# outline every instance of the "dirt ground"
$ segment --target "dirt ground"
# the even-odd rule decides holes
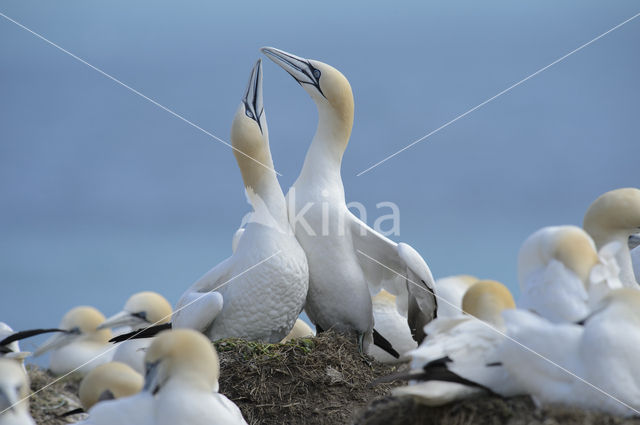
[[[295,340],[286,344],[263,344],[234,339],[228,339],[216,342],[221,364],[220,391],[236,403],[249,424],[324,424],[389,425],[412,424],[435,425],[499,424],[518,425],[603,425],[640,424],[640,419],[626,419],[604,414],[563,407],[536,408],[529,397],[519,397],[508,399],[486,396],[466,400],[435,408],[419,404],[409,397],[389,397],[391,387],[400,383],[370,385],[377,378],[397,372],[398,367],[381,364],[357,353],[355,341],[333,333],[325,333],[316,338]],[[71,423],[82,420],[83,414],[60,419],[56,416],[79,407],[77,395],[80,379],[76,377],[69,377],[36,393],[31,400],[31,413],[38,424],[55,425]],[[55,379],[47,372],[29,365],[32,391],[37,392]]]

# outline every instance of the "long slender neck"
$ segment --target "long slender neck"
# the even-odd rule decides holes
[[[342,158],[350,137],[353,121],[353,109],[340,113],[326,103],[318,104],[318,127],[306,156],[299,179],[323,180],[329,183],[338,183],[342,186],[340,173]]]
[[[251,188],[268,209],[271,216],[276,220],[278,224],[286,225],[288,222],[285,199],[274,169],[273,161],[268,146],[266,154],[260,157],[261,164],[249,158],[244,158],[241,168],[243,179],[246,188]],[[253,205],[254,209],[260,208],[258,205]]]

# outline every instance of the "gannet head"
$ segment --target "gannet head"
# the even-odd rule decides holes
[[[145,365],[146,369],[144,389],[155,395],[169,380],[179,380],[191,386],[208,392],[217,390],[219,374],[219,358],[210,340],[199,332],[189,329],[178,329],[159,333],[148,349],[145,356]]]
[[[599,247],[611,241],[619,238],[621,243],[626,243],[629,236],[640,231],[640,189],[634,188],[623,188],[610,191],[603,194],[594,201],[589,207],[585,215],[583,223],[584,228],[594,239]]]
[[[594,242],[586,232],[577,226],[549,226],[535,232],[525,240],[520,250],[518,260],[518,272],[521,288],[532,273],[547,266],[551,260],[556,260],[575,273],[586,286],[590,271],[599,261]]]
[[[50,350],[59,348],[77,341],[82,341],[106,344],[111,337],[111,331],[107,329],[98,330],[97,327],[105,321],[104,315],[94,308],[89,306],[80,306],[74,308],[65,314],[59,326],[62,332],[56,334],[43,343],[35,352],[34,355],[38,356]]]
[[[289,73],[309,94],[315,102],[320,113],[327,112],[341,124],[340,129],[346,131],[347,141],[350,134],[353,122],[354,110],[354,102],[352,90],[348,80],[341,72],[329,65],[315,60],[303,58],[272,47],[264,47],[260,50],[269,58]]]
[[[491,280],[480,280],[475,283],[466,291],[462,301],[462,308],[464,312],[486,322],[494,324],[503,324],[501,313],[506,309],[515,309],[515,303],[512,295],[506,286],[499,282]]]
[[[92,406],[101,401],[126,397],[137,393],[142,389],[144,382],[143,377],[136,371],[126,364],[118,362],[110,362],[98,366],[90,371],[84,378],[81,383],[79,389],[79,397],[84,410],[88,411]]]
[[[149,291],[145,291],[134,294],[130,297],[125,304],[123,311],[111,316],[98,326],[98,329],[102,329],[113,328],[123,326],[129,326],[134,329],[145,327],[151,325],[167,323],[171,320],[172,308],[168,301],[164,297],[157,293]]]
[[[252,69],[249,81],[241,103],[234,117],[231,130],[231,141],[236,159],[241,170],[246,187],[254,187],[259,183],[261,175],[265,172],[273,172],[273,163],[269,149],[268,132],[266,117],[263,104],[262,79],[262,67],[261,60],[258,60]]]
[[[12,359],[0,358],[0,411],[5,413],[0,413],[0,423],[3,423],[3,417],[8,416],[13,412],[20,410],[28,410],[28,400],[20,401],[27,397],[30,393],[29,380],[20,363]]]

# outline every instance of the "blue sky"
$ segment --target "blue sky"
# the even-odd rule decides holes
[[[606,190],[639,185],[640,25],[640,17],[366,174],[356,174],[640,11],[637,1],[571,1],[561,2],[460,1],[383,3],[327,1],[309,7],[299,2],[220,4],[202,1],[65,1],[2,0],[0,11],[223,139],[228,140],[231,121],[261,46],[269,45],[331,64],[342,71],[352,83],[356,105],[354,131],[344,158],[342,173],[348,201],[359,201],[368,207],[371,224],[379,201],[394,201],[401,210],[401,235],[394,239],[410,243],[424,255],[436,277],[465,272],[500,280],[515,290],[517,249],[528,235],[544,225],[579,224],[589,203]],[[78,304],[92,304],[108,315],[117,311],[132,292],[155,288],[173,303],[193,281],[230,253],[231,236],[248,210],[239,172],[230,149],[0,17],[0,282],[5,293],[0,298],[0,318],[16,328],[56,325],[65,311]],[[264,61],[264,98],[274,160],[285,190],[295,180],[316,125],[316,110],[309,96],[277,65]]]

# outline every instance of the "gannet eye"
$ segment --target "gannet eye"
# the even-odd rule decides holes
[[[254,118],[254,116],[252,112],[250,110],[246,109],[245,112],[248,117],[252,119]]]
[[[313,76],[317,79],[319,79],[321,75],[321,74],[320,70],[316,69],[314,69],[313,72]]]

